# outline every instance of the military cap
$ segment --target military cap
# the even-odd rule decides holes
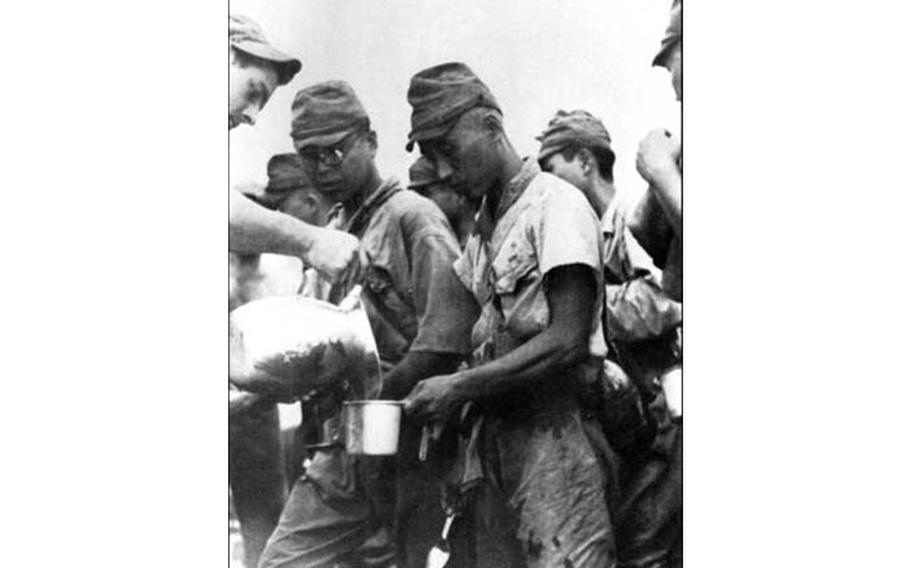
[[[278,71],[279,77],[279,85],[286,85],[299,72],[302,66],[299,60],[278,50],[268,42],[262,30],[258,24],[248,17],[239,15],[229,15],[229,42],[232,47],[245,53],[274,63]]]
[[[554,154],[573,144],[585,147],[596,147],[611,149],[611,138],[608,131],[600,120],[587,111],[581,110],[574,110],[570,112],[559,110],[541,135],[536,138],[542,143],[538,155],[538,161],[542,162]]]
[[[264,192],[272,194],[286,194],[291,191],[312,185],[304,172],[302,161],[298,154],[291,152],[273,155],[267,164],[268,182]]]
[[[670,15],[670,20],[660,47],[659,51],[652,61],[652,66],[662,66],[665,58],[670,51],[681,39],[681,10],[682,12],[681,0],[672,0]]]
[[[300,157],[295,153],[283,153],[272,156],[267,164],[268,182],[265,187],[249,187],[242,191],[245,195],[259,204],[270,209],[277,209],[288,195],[295,190],[312,186],[303,171]]]
[[[495,98],[488,88],[466,64],[458,62],[451,62],[438,65],[419,72],[412,77],[406,98],[412,107],[411,127],[406,148],[410,152],[417,141],[436,138],[445,134],[462,114],[476,107],[487,107],[502,112]]]
[[[410,181],[408,188],[414,190],[418,190],[430,185],[444,181],[447,178],[439,178],[436,167],[433,162],[424,156],[420,156],[409,168],[409,175]]]
[[[297,151],[306,146],[324,147],[333,145],[355,131],[369,129],[370,123],[367,113],[350,84],[343,81],[327,81],[304,88],[297,93],[292,104],[292,113],[291,136]]]

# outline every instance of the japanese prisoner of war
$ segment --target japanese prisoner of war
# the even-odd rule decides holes
[[[407,397],[407,412],[420,420],[448,424],[469,401],[476,410],[472,434],[476,439],[464,456],[465,490],[472,486],[475,514],[458,522],[471,524],[477,565],[503,565],[598,567],[615,565],[614,543],[605,498],[605,476],[588,435],[597,435],[598,428],[586,428],[580,400],[602,372],[606,350],[600,317],[603,299],[603,240],[596,215],[581,193],[558,177],[541,172],[536,160],[520,158],[504,132],[501,109],[487,86],[464,63],[444,63],[413,75],[407,95],[412,112],[408,148],[418,143],[421,153],[435,164],[440,178],[450,177],[453,189],[481,201],[476,230],[454,267],[459,278],[483,308],[473,330],[474,360],[470,369],[421,381]]]
[[[342,81],[327,81],[300,90],[293,101],[291,135],[305,172],[315,189],[328,199],[340,203],[329,223],[359,238],[368,263],[363,283],[363,300],[377,344],[383,372],[381,399],[403,398],[421,378],[452,371],[470,351],[470,327],[478,312],[475,301],[459,282],[452,268],[460,248],[442,212],[430,200],[403,188],[395,178],[383,178],[374,163],[379,141],[364,107],[351,85]],[[417,464],[420,430],[404,424],[398,456],[391,458],[348,455],[342,447],[318,448],[303,475],[297,480],[278,526],[264,552],[261,567],[343,565],[399,565],[422,566],[436,533],[418,540],[413,548],[397,546],[401,534],[409,529],[403,523],[439,509],[438,487],[432,478],[421,477]],[[339,434],[337,404],[327,420],[328,443]],[[327,292],[329,297],[342,297],[347,291],[337,286]],[[395,491],[396,480],[406,491]]]

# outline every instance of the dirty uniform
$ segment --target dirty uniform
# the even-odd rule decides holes
[[[519,174],[507,186],[492,220],[485,204],[481,207],[477,233],[472,235],[455,267],[459,277],[481,305],[481,315],[473,331],[475,365],[501,357],[541,332],[551,323],[546,294],[546,276],[555,268],[573,265],[590,266],[596,279],[598,292],[589,343],[590,361],[554,373],[548,380],[491,401],[473,401],[481,410],[474,443],[469,446],[462,482],[474,484],[469,550],[457,565],[472,563],[477,566],[544,566],[607,567],[615,565],[613,536],[605,501],[605,477],[587,434],[577,395],[583,385],[595,381],[606,351],[601,325],[603,244],[595,214],[580,192],[559,178],[542,172],[534,160],[526,160]]]
[[[466,354],[470,352],[470,331],[477,309],[474,300],[462,287],[451,268],[460,249],[442,212],[432,202],[411,191],[403,190],[396,180],[388,180],[372,193],[349,219],[340,220],[340,227],[361,239],[361,246],[370,259],[362,296],[376,341],[384,371],[392,367],[409,351]],[[260,567],[359,566],[388,566],[396,564],[394,527],[395,493],[394,459],[366,456],[349,456],[337,445],[317,450],[296,483],[278,525],[263,554]],[[324,427],[329,443],[340,441],[340,417],[337,411]],[[402,437],[410,435],[406,427]]]

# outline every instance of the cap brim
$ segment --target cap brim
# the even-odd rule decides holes
[[[232,46],[246,53],[274,63],[277,67],[279,72],[279,85],[285,85],[290,82],[302,67],[301,61],[294,57],[280,51],[266,43],[246,41],[246,42],[233,43]]]
[[[266,186],[263,193],[274,195],[285,195],[291,192],[308,187],[310,184],[298,180],[296,181],[285,181],[271,184]]]
[[[680,40],[677,38],[676,40],[668,42],[663,45],[660,50],[655,56],[652,61],[652,67],[660,66],[664,66],[665,60],[669,53],[672,49]]]
[[[537,155],[537,159],[538,163],[542,162],[546,160],[550,157],[559,152],[563,147],[548,147],[548,148],[540,150]]]
[[[298,138],[294,140],[294,147],[298,149],[309,146],[326,147],[335,145],[354,132],[354,128],[330,133],[311,136],[303,138]]]
[[[248,198],[261,206],[272,210],[276,210],[287,196],[289,192],[288,193],[276,194],[271,193],[253,194],[245,194]]]
[[[422,181],[420,182],[411,182],[407,187],[407,189],[418,191],[423,188],[430,186],[434,182],[430,181]]]
[[[421,130],[410,134],[409,139],[406,145],[406,150],[410,153],[416,143],[441,137],[447,133],[454,124],[455,120],[449,123],[443,124],[435,127]]]

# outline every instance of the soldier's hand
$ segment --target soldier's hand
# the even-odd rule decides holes
[[[419,422],[431,422],[446,423],[454,411],[463,402],[457,394],[458,374],[434,377],[419,382],[404,400],[404,409],[406,413],[414,418]]]
[[[363,265],[358,238],[348,233],[332,229],[321,229],[320,233],[308,250],[304,259],[305,263],[313,267],[332,283],[348,289],[359,281]]]
[[[649,132],[640,142],[636,160],[636,167],[640,175],[649,183],[653,183],[666,174],[678,171],[677,161],[681,150],[681,141],[679,137],[663,129],[656,129]]]

